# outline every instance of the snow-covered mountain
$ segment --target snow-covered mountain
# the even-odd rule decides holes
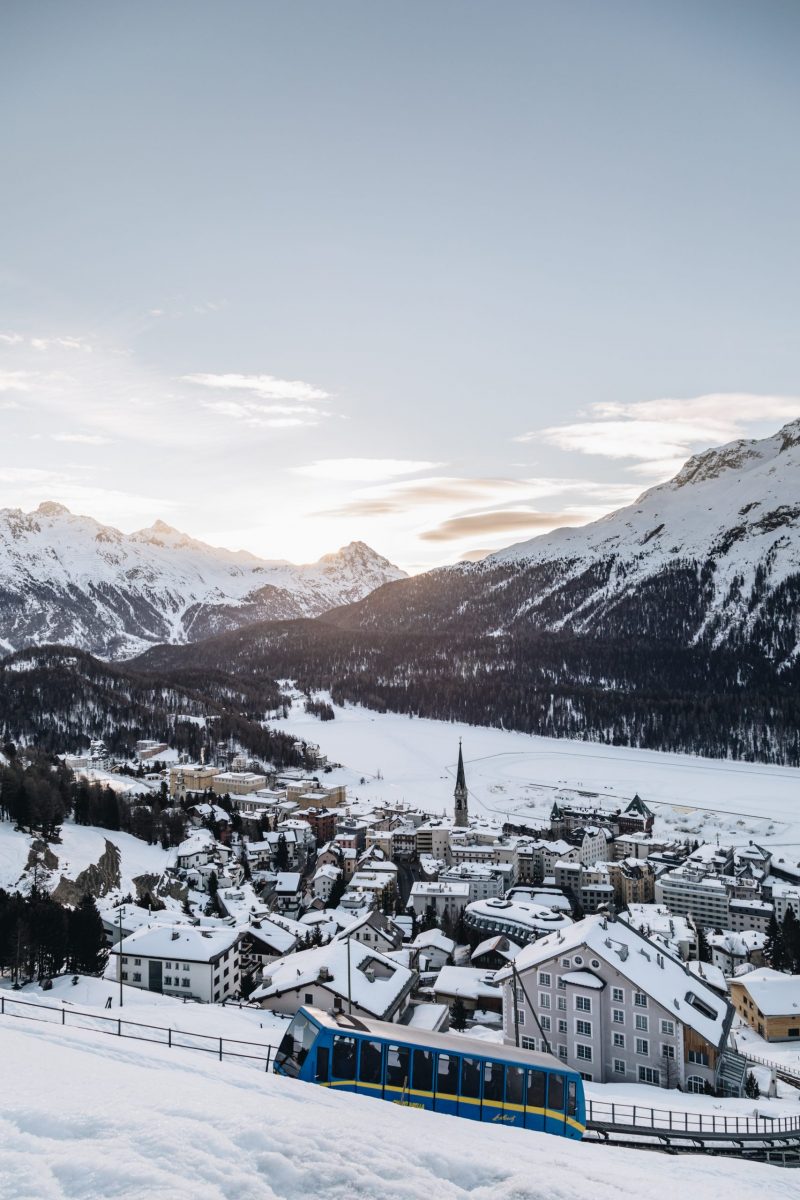
[[[512,564],[527,572],[558,563],[558,572],[548,585],[537,588],[512,615],[514,620],[546,611],[552,598],[569,590],[591,571],[596,577],[594,586],[578,588],[575,603],[558,605],[558,612],[546,618],[549,629],[568,625],[576,632],[588,632],[596,621],[657,577],[684,573],[690,563],[704,600],[702,619],[691,633],[695,640],[708,631],[716,643],[736,629],[741,637],[752,631],[774,604],[775,597],[800,571],[800,423],[799,419],[783,427],[776,435],[762,440],[741,440],[691,457],[672,480],[646,491],[635,503],[586,526],[560,529],[513,546],[487,559],[483,569]]]
[[[0,510],[0,652],[48,642],[75,645],[101,655],[118,656],[134,653],[153,643],[192,641],[259,620],[315,616],[333,607],[357,601],[385,582],[402,578],[404,573],[359,541],[308,565],[262,560],[249,553],[213,548],[160,522],[128,536],[89,517],[75,515],[61,505],[46,501],[30,514],[16,509]]]

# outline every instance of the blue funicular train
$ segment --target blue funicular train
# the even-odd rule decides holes
[[[585,1105],[582,1079],[550,1055],[460,1036],[425,1032],[397,1025],[304,1007],[297,1012],[280,1043],[273,1070],[278,1073],[325,1086],[367,1095],[395,1103],[477,1120],[499,1123],[580,1139],[585,1129]]]

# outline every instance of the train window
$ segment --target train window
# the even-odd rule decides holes
[[[413,1087],[415,1091],[425,1091],[429,1092],[433,1090],[433,1053],[429,1051],[415,1049],[413,1056]]]
[[[319,1032],[318,1027],[302,1015],[298,1014],[293,1019],[282,1039],[276,1057],[276,1068],[281,1072],[295,1077],[299,1075],[308,1053],[314,1043]]]
[[[504,1070],[503,1064],[487,1061],[484,1065],[484,1101],[503,1102]]]
[[[523,1092],[524,1068],[509,1065],[506,1069],[506,1104],[523,1105]]]
[[[394,1087],[407,1087],[409,1080],[409,1048],[402,1046],[390,1045],[387,1050],[386,1079],[386,1085]]]
[[[329,1078],[329,1048],[326,1046],[319,1046],[317,1050],[316,1069],[315,1078],[317,1082],[328,1082]]]
[[[437,1071],[437,1092],[454,1096],[458,1094],[459,1088],[459,1057],[441,1054],[438,1056]]]
[[[360,1045],[359,1082],[364,1083],[379,1084],[382,1079],[382,1043],[363,1040]]]
[[[569,1080],[568,1086],[567,1116],[575,1116],[577,1111],[577,1093],[576,1082],[573,1080]]]
[[[461,1092],[462,1095],[469,1098],[480,1098],[481,1072],[481,1061],[465,1057],[462,1060],[462,1069]]]
[[[336,1035],[334,1039],[332,1062],[332,1075],[340,1079],[355,1080],[356,1052],[356,1044],[355,1039]]]
[[[545,1092],[546,1076],[544,1071],[538,1070],[528,1070],[527,1093],[527,1106],[531,1108],[545,1108]]]
[[[564,1076],[560,1074],[552,1073],[549,1076],[548,1108],[562,1112],[564,1108]]]

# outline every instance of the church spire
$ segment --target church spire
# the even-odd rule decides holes
[[[459,739],[459,750],[456,783],[454,794],[455,803],[454,810],[454,823],[456,827],[466,827],[468,823],[468,792],[466,782],[461,741]]]

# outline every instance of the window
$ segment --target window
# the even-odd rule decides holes
[[[709,1066],[709,1057],[707,1052],[689,1050],[687,1056],[688,1062],[697,1065]]]
[[[619,1048],[625,1048],[625,1035],[621,1033],[616,1033],[616,1031],[613,1035],[613,1043],[614,1047]]]
[[[580,996],[576,996],[575,1001],[575,1009],[578,1011],[590,1013],[591,1011],[591,998]]]
[[[571,964],[571,960],[569,958],[565,958],[561,960],[562,967],[569,969]]]
[[[380,1084],[382,1076],[382,1046],[380,1042],[368,1041],[361,1041],[358,1078],[359,1082],[369,1084]]]
[[[600,968],[600,964],[599,960],[595,959],[591,959],[591,967],[595,969],[599,969]]]
[[[164,982],[166,986],[171,986],[172,984],[172,977],[170,976],[165,976]]]
[[[354,1038],[336,1035],[334,1039],[332,1062],[332,1074],[339,1079],[353,1080],[355,1076],[356,1060],[356,1043]]]
[[[660,1026],[661,1034],[665,1036],[674,1036],[675,1032],[675,1025],[673,1021],[669,1020],[661,1020]]]
[[[637,1007],[647,1007],[647,998],[646,994],[639,992],[634,992],[634,1002]]]
[[[486,1061],[483,1065],[483,1095],[484,1101],[491,1101],[502,1103],[504,1092],[504,1067],[501,1063]]]
[[[526,1015],[524,1009],[521,1008],[518,1010],[517,1023],[520,1026],[524,1026],[526,1022]]]
[[[526,1036],[521,1037],[521,1048],[536,1051],[537,1047],[536,1040],[534,1037]]]
[[[539,1000],[540,1007],[544,1009],[549,1009],[551,1006],[551,999],[549,995],[545,993],[540,993]]]
[[[567,1001],[565,996],[557,996],[557,1007],[559,1011],[566,1011],[567,1007]]]
[[[624,1061],[619,1059],[614,1059],[613,1067],[616,1074],[620,1074],[624,1075],[626,1072],[626,1065]]]
[[[645,1056],[649,1056],[649,1043],[648,1039],[636,1038],[636,1053]]]
[[[589,1021],[578,1019],[576,1022],[576,1033],[581,1036],[592,1037],[592,1025]]]
[[[581,1043],[576,1043],[576,1055],[579,1060],[591,1061],[592,1057],[592,1050],[591,1046]]]
[[[506,1068],[506,1090],[505,1101],[507,1105],[511,1104],[521,1106],[523,1102],[524,1069],[516,1066],[508,1065]]]
[[[140,982],[142,977],[140,972],[134,972],[133,975],[133,981],[136,982]]]
[[[575,964],[579,966],[582,965],[583,961],[582,957],[576,955],[574,959]]]
[[[462,1063],[461,1094],[466,1097],[476,1099],[480,1098],[480,1093],[482,1070],[480,1061],[464,1057]]]
[[[121,977],[124,981],[128,979],[128,972],[126,971],[122,971],[121,973]]]
[[[635,1027],[637,1031],[648,1032],[648,1019],[647,1015],[635,1014]]]
[[[558,1047],[558,1055],[559,1059],[566,1060],[567,1058],[567,1049],[566,1045],[561,1045],[561,1043]]]
[[[135,958],[134,961],[134,965],[139,966],[141,965],[141,958]]]
[[[183,978],[182,981],[182,987],[187,988],[191,987],[190,986],[190,980],[187,978]]]
[[[528,1070],[527,1075],[527,1107],[532,1108],[543,1108],[545,1105],[545,1097],[546,1077],[545,1072],[538,1070]]]
[[[122,963],[124,964],[128,964],[128,958],[127,956],[123,956],[122,959]]]
[[[661,1050],[662,1057],[675,1060],[675,1047],[670,1044],[662,1044]]]
[[[459,1070],[460,1062],[459,1057],[440,1053],[437,1062],[437,1093],[451,1096],[457,1096],[459,1088]]]
[[[617,1024],[625,1024],[625,1015],[624,1010],[615,1009],[612,1014],[613,1022]]]
[[[551,1018],[548,1016],[542,1016],[540,1020],[540,1026],[543,1031],[551,1031]]]
[[[563,1111],[564,1107],[564,1075],[552,1073],[549,1075],[548,1094],[548,1107],[557,1111]],[[561,1047],[559,1047],[559,1052],[561,1051]]]
[[[701,1094],[705,1092],[705,1080],[698,1076],[688,1076],[686,1083],[687,1089],[690,1093]]]
[[[615,986],[612,990],[612,1000],[617,1003],[624,1003],[624,993],[623,989]]]
[[[386,1082],[387,1086],[403,1088],[408,1086],[410,1073],[409,1066],[410,1059],[408,1047],[390,1045],[387,1050],[386,1067]]]
[[[190,969],[190,964],[186,963],[183,963],[182,966],[183,971],[189,971]]]
[[[559,978],[557,982],[557,986],[559,990],[566,990],[566,983],[563,978]]]
[[[304,1003],[307,1005],[313,1005],[313,994],[307,992],[304,996]],[[218,981],[218,975],[216,978]]]
[[[568,1031],[568,1024],[566,1020],[560,1019],[558,1022],[558,1034],[566,1034]]]
[[[525,1002],[526,997],[524,991],[522,987],[517,987],[516,994],[517,1002],[521,1004]]]
[[[639,1066],[638,1071],[638,1076],[639,1082],[653,1084],[660,1087],[660,1070],[651,1067]]]
[[[539,985],[543,987],[551,987],[551,974],[542,971],[539,975]]]

